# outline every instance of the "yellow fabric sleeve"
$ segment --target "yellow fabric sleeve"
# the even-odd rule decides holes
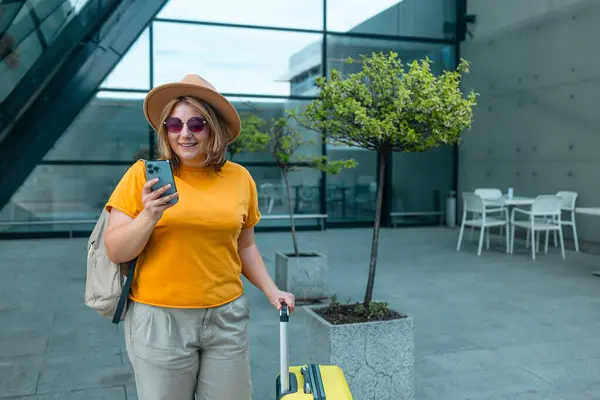
[[[140,159],[128,169],[119,182],[110,197],[105,207],[109,213],[113,207],[133,218],[137,217],[144,208],[141,195],[143,187],[146,181],[144,166],[144,162]]]
[[[257,190],[256,184],[249,172],[248,174],[249,183],[250,189],[247,216],[244,222],[243,227],[244,229],[252,227],[256,225],[260,221],[261,215],[259,210],[259,206]]]

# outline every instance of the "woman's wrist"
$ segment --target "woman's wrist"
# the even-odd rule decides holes
[[[143,209],[138,216],[138,220],[139,219],[146,225],[153,227],[158,223],[159,217],[158,219],[154,218],[148,210],[144,209]]]
[[[274,282],[270,282],[272,283],[264,290],[265,296],[270,300],[278,295],[279,291],[280,291],[276,284]]]

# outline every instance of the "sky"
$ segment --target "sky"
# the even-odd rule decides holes
[[[217,27],[163,22],[155,22],[154,27],[154,85],[181,80],[187,73],[197,73],[213,84],[220,92],[283,95],[290,95],[289,83],[279,80],[289,69],[290,57],[307,46],[321,40],[320,34]],[[222,0],[217,1],[197,0],[171,0],[156,17],[161,18],[260,25],[320,30],[323,23],[322,0]],[[105,81],[101,87],[130,88],[148,90],[150,86],[149,55],[149,37],[147,28]],[[328,30],[347,31],[361,22],[398,3],[398,0],[328,0]],[[115,92],[106,95],[112,97],[120,97]]]

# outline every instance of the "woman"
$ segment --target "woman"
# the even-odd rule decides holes
[[[240,135],[240,120],[235,108],[207,82],[197,75],[188,75],[181,82],[162,85],[151,90],[144,101],[144,111],[148,121],[158,134],[158,145],[161,158],[170,160],[174,170],[177,193],[164,197],[158,197],[167,189],[150,190],[155,181],[146,181],[144,161],[137,161],[126,173],[114,191],[106,206],[111,215],[105,234],[105,244],[109,258],[117,264],[138,257],[130,295],[131,303],[124,324],[127,351],[134,369],[138,395],[141,400],[191,400],[196,392],[198,400],[243,400],[251,398],[251,390],[247,325],[249,317],[249,305],[243,291],[241,274],[262,291],[277,310],[283,301],[294,309],[294,295],[279,290],[269,276],[254,239],[254,228],[260,217],[255,183],[246,168],[225,159],[226,147]],[[177,196],[177,203],[167,203]]]

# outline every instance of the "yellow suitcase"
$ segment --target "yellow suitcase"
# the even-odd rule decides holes
[[[324,365],[310,364],[289,367],[288,362],[287,325],[289,321],[289,312],[286,304],[283,303],[280,312],[280,372],[276,381],[276,400],[352,400],[353,398],[343,372],[339,366],[333,365]]]

